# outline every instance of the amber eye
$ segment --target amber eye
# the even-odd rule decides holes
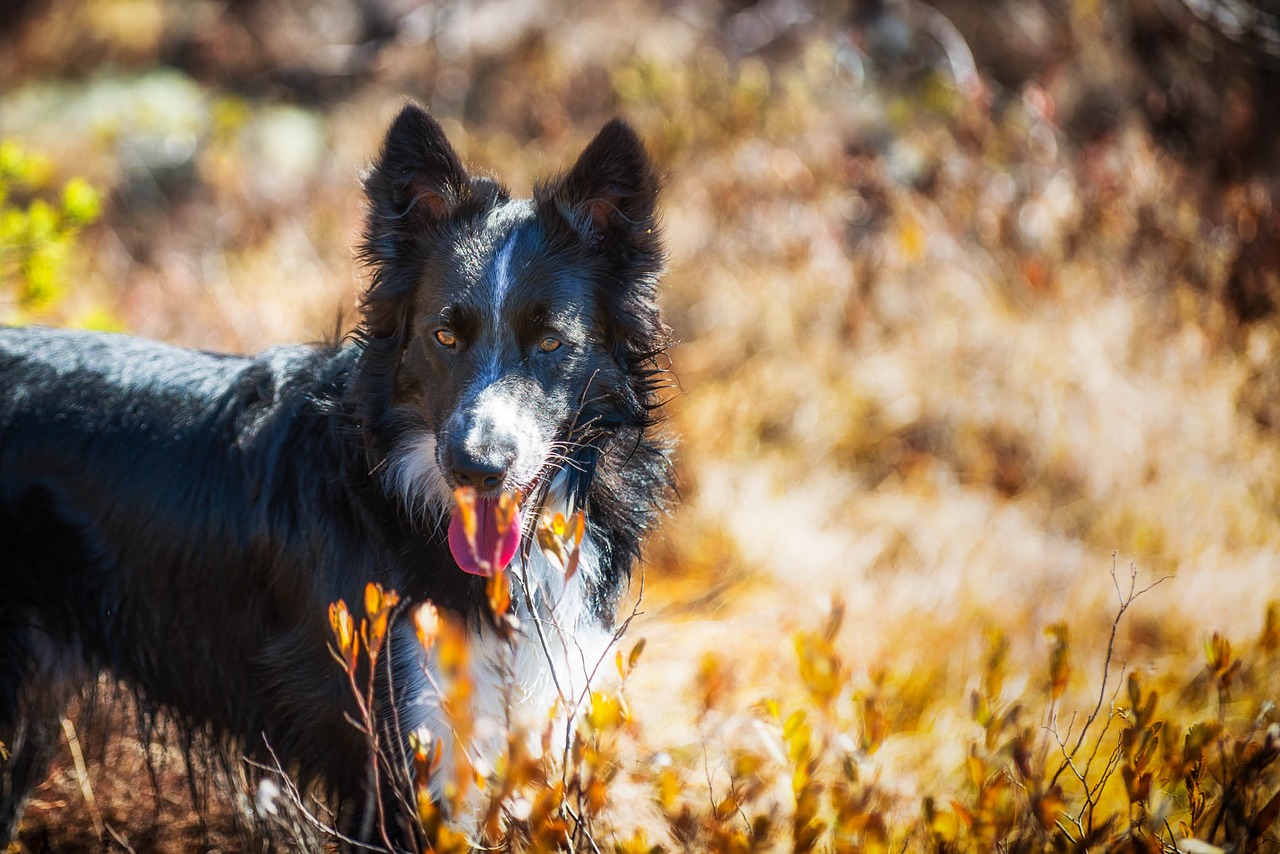
[[[546,353],[554,352],[562,346],[562,343],[559,339],[549,336],[542,339],[538,345],[541,352]]]
[[[456,336],[450,331],[446,329],[439,329],[434,334],[436,339],[440,345],[449,348],[454,348],[457,343]]]

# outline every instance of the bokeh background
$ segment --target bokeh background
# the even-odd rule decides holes
[[[1275,684],[1260,676],[1236,686],[1226,707],[1204,689],[1205,643],[1216,632],[1242,649],[1267,653],[1268,603],[1280,595],[1280,11],[1243,0],[790,0],[414,3],[403,0],[10,0],[0,12],[0,206],[0,319],[116,329],[196,347],[250,351],[281,342],[323,340],[351,327],[363,277],[351,253],[362,220],[359,175],[406,97],[431,108],[468,164],[526,195],[537,177],[567,166],[603,122],[620,113],[639,129],[666,175],[663,212],[671,259],[663,299],[679,382],[665,427],[679,439],[680,506],[650,545],[640,612],[630,631],[648,644],[626,688],[634,719],[620,761],[618,838],[638,829],[672,850],[712,844],[662,784],[714,803],[741,778],[743,750],[785,769],[782,717],[809,697],[795,642],[843,606],[831,745],[846,743],[894,834],[916,833],[923,803],[973,800],[972,746],[984,742],[970,696],[999,649],[1002,703],[1044,692],[1058,624],[1069,626],[1073,664],[1061,703],[1061,730],[1134,671],[1165,692],[1162,708],[1187,723],[1208,715],[1273,725]],[[88,821],[81,777],[65,755],[29,813],[28,848],[217,843],[217,815],[148,788],[144,757],[162,749],[136,740],[87,752],[97,792]],[[1102,673],[1112,624],[1132,574],[1143,593],[1118,625],[1108,683]],[[753,790],[755,800],[790,809],[786,784]]]

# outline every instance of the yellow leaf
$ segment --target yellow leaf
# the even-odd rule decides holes
[[[899,224],[898,235],[899,246],[903,256],[909,262],[916,262],[923,256],[926,240],[925,231],[919,222],[913,217],[909,215],[902,218]]]
[[[606,782],[598,776],[593,776],[587,786],[586,793],[587,803],[590,811],[597,814],[602,811],[608,802],[608,791]]]
[[[85,179],[76,177],[70,180],[63,189],[63,213],[72,224],[77,226],[86,224],[96,219],[101,211],[101,199],[96,190]]]
[[[1047,792],[1036,800],[1034,805],[1036,816],[1042,828],[1046,830],[1052,829],[1067,806],[1065,797],[1060,786],[1055,785]]]
[[[584,513],[578,510],[567,519],[559,512],[544,511],[536,530],[535,536],[540,549],[561,568],[565,575],[566,581],[574,576],[579,563],[581,542],[584,536],[585,528]]]
[[[646,645],[646,639],[642,637],[637,640],[629,655],[627,665],[628,672],[634,669]]]
[[[623,704],[619,696],[615,694],[607,694],[593,690],[587,716],[587,721],[592,731],[599,733],[615,728],[625,721],[626,716]]]
[[[568,559],[564,549],[561,537],[556,534],[556,519],[562,520],[561,515],[557,513],[555,518],[551,518],[549,512],[544,514],[537,527],[535,535],[539,548],[563,570],[567,567]]]
[[[981,790],[986,777],[986,764],[984,760],[976,754],[976,747],[971,746],[969,752],[966,764],[971,784],[977,789]]]

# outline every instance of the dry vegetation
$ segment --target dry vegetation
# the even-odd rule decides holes
[[[672,355],[683,389],[670,406],[670,429],[681,438],[682,505],[650,549],[643,604],[621,649],[647,644],[583,725],[580,763],[524,798],[513,847],[549,851],[562,838],[598,851],[1008,850],[1277,851],[1280,666],[1280,225],[1273,19],[1239,2],[1194,3],[1204,20],[1171,0],[903,4],[799,2],[563,5],[553,0],[408,9],[407,3],[35,0],[0,31],[0,136],[23,148],[0,148],[0,317],[121,329],[195,346],[240,349],[329,336],[361,285],[349,254],[361,214],[356,174],[405,95],[435,109],[468,161],[527,193],[534,177],[564,162],[607,117],[622,112],[638,126],[668,173],[664,213],[672,256],[664,307],[681,342]],[[31,809],[20,850],[243,848],[228,797],[210,791],[194,810],[172,744],[100,737],[101,712],[68,725],[68,750]]]

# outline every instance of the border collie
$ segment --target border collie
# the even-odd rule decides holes
[[[15,835],[26,796],[45,776],[68,699],[104,669],[133,690],[146,708],[162,709],[190,733],[210,734],[228,750],[269,760],[337,798],[349,827],[368,827],[369,784],[367,742],[346,717],[355,711],[350,685],[333,658],[328,605],[338,599],[361,603],[369,581],[460,615],[472,639],[477,703],[505,722],[503,673],[514,674],[517,703],[545,716],[558,693],[578,692],[611,643],[616,611],[646,533],[667,504],[673,485],[666,447],[652,428],[662,403],[668,339],[655,299],[664,256],[656,216],[658,180],[640,139],[619,119],[606,124],[567,173],[538,185],[531,199],[512,199],[500,183],[467,173],[436,120],[411,104],[397,116],[363,185],[369,206],[359,255],[371,271],[357,330],[341,346],[288,346],[251,357],[192,351],[117,335],[32,328],[0,329],[0,789],[0,845]],[[474,488],[477,516],[487,516],[502,493],[523,495],[510,573],[516,633],[508,644],[487,611],[484,567],[463,547],[452,494],[463,486]],[[393,623],[390,679],[398,739],[420,726],[449,735],[415,646],[412,619]],[[579,568],[564,574],[531,542],[540,512],[586,513]],[[482,519],[477,536],[488,549],[496,535]]]

